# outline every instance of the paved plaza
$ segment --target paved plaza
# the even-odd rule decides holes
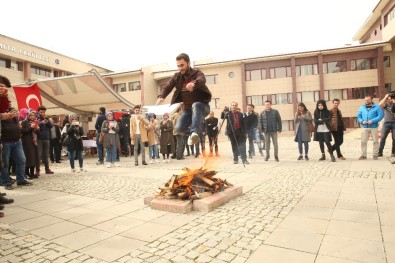
[[[16,201],[4,209],[5,217],[0,218],[0,262],[57,262],[61,263],[122,262],[277,262],[351,263],[356,262],[395,262],[395,170],[390,161],[390,137],[383,155],[378,161],[372,160],[372,141],[368,145],[368,159],[360,162],[360,130],[347,131],[342,149],[347,161],[317,161],[320,156],[318,142],[310,142],[309,161],[297,161],[298,154],[297,145],[289,135],[281,135],[279,139],[279,162],[275,162],[273,157],[267,162],[259,155],[250,160],[250,165],[233,164],[229,141],[221,141],[219,145],[221,157],[205,159],[188,157],[184,160],[135,167],[133,158],[121,158],[121,167],[109,168],[97,166],[95,157],[85,159],[87,173],[71,174],[68,162],[52,165],[55,175],[43,175],[29,187],[17,187],[12,191],[0,190]],[[217,176],[243,188],[243,195],[208,213],[195,211],[183,214],[154,210],[144,204],[144,197],[152,195],[174,174],[180,174],[183,167],[198,168],[204,166],[218,172]]]

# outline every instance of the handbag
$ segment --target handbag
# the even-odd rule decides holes
[[[62,143],[62,145],[67,147],[67,145],[68,147],[71,141],[71,139],[69,135],[66,135],[63,140]]]
[[[101,132],[99,138],[99,143],[102,144],[103,144],[104,141],[104,137],[105,133],[103,132]]]
[[[310,133],[313,133],[315,129],[314,125],[313,125],[312,121],[309,121],[308,124],[308,126]]]

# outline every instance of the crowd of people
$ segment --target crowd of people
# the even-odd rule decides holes
[[[160,120],[154,113],[142,114],[141,106],[137,105],[119,120],[114,120],[114,113],[101,106],[95,123],[98,160],[96,165],[104,165],[108,168],[119,166],[120,156],[134,156],[135,166],[153,164],[161,161],[167,163],[170,159],[183,160],[187,156],[219,157],[218,136],[225,121],[227,127],[223,129],[231,144],[234,164],[238,164],[240,159],[244,166],[258,153],[267,162],[271,157],[271,143],[275,162],[279,162],[278,134],[282,132],[282,123],[280,112],[272,107],[271,101],[265,101],[264,110],[260,113],[254,112],[254,104],[248,104],[244,114],[235,101],[221,112],[221,124],[210,109],[211,92],[206,85],[205,75],[199,70],[191,68],[189,55],[182,53],[176,57],[178,70],[162,90],[158,97],[156,104],[160,104],[175,88],[171,103],[181,102],[180,107],[172,114],[164,113]],[[36,109],[13,109],[7,95],[11,84],[7,77],[0,76],[0,91],[1,149],[0,154],[1,184],[7,190],[13,190],[15,182],[19,187],[33,185],[31,180],[39,177],[42,171],[49,175],[54,173],[50,168],[50,162],[59,164],[62,160],[62,149],[66,149],[70,167],[72,173],[79,173],[88,171],[84,167],[83,141],[84,131],[76,114],[69,114],[62,120],[57,116],[47,116],[45,106],[41,105]],[[332,108],[328,109],[325,100],[318,100],[314,112],[310,112],[304,103],[298,103],[294,118],[295,128],[295,140],[299,154],[297,160],[309,160],[309,144],[312,139],[318,142],[321,153],[320,161],[326,160],[327,151],[332,162],[339,160],[345,160],[340,148],[342,144],[345,128],[339,99],[334,99]],[[395,156],[395,94],[386,94],[379,104],[374,103],[372,96],[366,96],[365,101],[356,114],[358,122],[361,126],[361,155],[358,160],[367,160],[367,144],[370,137],[373,141],[373,160],[377,160],[383,153],[386,138],[392,131],[392,156]],[[0,193],[0,211],[4,208],[4,204],[13,203],[12,199],[5,197],[6,193]],[[382,137],[379,144],[379,122],[384,118]],[[206,137],[208,137],[209,152],[206,154]],[[10,178],[10,173],[16,173],[16,179]],[[75,160],[78,160],[79,168],[75,168]],[[0,212],[0,217],[5,215]]]

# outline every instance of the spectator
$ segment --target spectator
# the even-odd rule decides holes
[[[303,160],[303,145],[304,147],[305,156],[305,160],[309,160],[308,154],[309,150],[309,142],[311,141],[311,137],[310,133],[309,124],[312,120],[312,116],[311,114],[307,109],[304,103],[299,103],[297,112],[295,114],[295,129],[296,133],[295,140],[298,144],[299,156],[297,160]]]
[[[116,163],[117,157],[117,150],[120,146],[119,133],[119,126],[113,117],[113,113],[111,112],[107,112],[106,114],[107,120],[103,121],[101,130],[104,134],[104,138],[103,147],[105,147],[107,156],[106,160],[107,162],[107,168],[113,167],[117,165],[118,166]]]
[[[214,113],[215,112],[211,111],[208,118],[206,119],[207,133],[209,141],[209,146],[210,150],[209,157],[212,157],[213,155],[213,150],[215,150],[216,157],[219,157],[218,148],[218,118],[214,117]]]
[[[238,109],[238,102],[232,102],[230,111],[226,106],[221,114],[221,119],[227,119],[227,133],[230,139],[233,155],[233,163],[236,164],[238,163],[238,157],[240,154],[243,164],[250,164],[247,160],[246,151],[246,139],[247,133],[244,120],[243,122],[243,115]]]
[[[35,167],[39,167],[40,163],[40,157],[38,147],[38,134],[40,130],[39,124],[37,118],[35,110],[29,110],[25,119],[21,123],[21,129],[23,150],[26,158],[25,173],[29,179],[38,178],[35,174]]]
[[[103,122],[106,120],[106,111],[105,107],[100,107],[99,110],[99,115],[96,120],[95,126],[96,132],[96,141],[98,156],[98,160],[97,164],[99,165],[104,164],[104,150],[103,145],[99,140]]]
[[[282,127],[281,117],[278,111],[272,108],[271,101],[267,100],[265,103],[265,110],[262,111],[260,115],[260,128],[259,126],[260,131],[264,133],[265,139],[265,144],[266,154],[265,161],[268,161],[270,158],[270,143],[273,139],[274,153],[275,161],[277,162],[279,161],[278,154],[278,133],[281,133]]]
[[[160,153],[162,154],[163,158],[163,162],[169,162],[169,157],[170,153],[173,153],[175,148],[174,144],[173,131],[173,126],[172,122],[169,118],[169,114],[168,113],[164,113],[163,115],[163,119],[160,123],[161,136],[160,137]]]
[[[83,167],[83,144],[81,136],[84,134],[83,129],[78,120],[76,114],[71,114],[70,113],[69,118],[70,123],[66,125],[66,132],[70,139],[67,148],[70,165],[71,166],[71,170],[73,173],[86,172],[86,171]],[[76,156],[79,162],[79,170],[75,169],[75,160]]]
[[[143,165],[147,165],[147,164],[145,160],[145,143],[148,143],[147,130],[148,125],[148,121],[144,116],[140,114],[141,107],[137,104],[134,108],[134,114],[131,118],[130,121],[130,136],[132,143],[134,146],[134,152],[135,166],[138,166],[138,145],[140,145],[141,149],[142,163]]]
[[[49,168],[49,147],[51,136],[50,129],[51,131],[52,126],[51,122],[50,122],[48,117],[46,114],[46,107],[42,105],[38,107],[38,116],[40,131],[38,135],[38,145],[40,157],[45,167],[45,173],[47,174],[51,174],[55,173]],[[37,172],[38,175],[40,171],[40,168]]]
[[[378,103],[382,107],[384,115],[384,123],[381,130],[381,136],[378,154],[378,158],[383,156],[383,151],[385,146],[386,140],[390,132],[391,132],[392,141],[391,152],[391,157],[395,157],[395,116],[392,112],[392,108],[395,104],[391,101],[395,98],[395,93],[389,93],[391,94],[386,94],[384,98]]]
[[[361,126],[361,149],[362,153],[358,160],[367,160],[367,144],[370,136],[372,137],[373,143],[373,160],[378,160],[379,145],[378,138],[378,124],[383,118],[384,114],[382,109],[380,106],[373,102],[373,97],[368,94],[365,98],[365,104],[360,107],[357,114],[357,119]]]
[[[260,144],[260,140],[258,131],[258,122],[259,116],[254,110],[254,105],[252,104],[248,104],[247,107],[247,111],[244,116],[244,121],[246,125],[248,140],[249,143],[248,148],[248,152],[250,160],[255,154],[255,148],[254,144],[255,142],[259,145],[258,146],[259,153],[263,156],[262,148]]]
[[[52,163],[56,162],[57,163],[61,163],[60,159],[61,157],[62,144],[61,143],[61,129],[59,126],[59,117],[55,116],[51,118],[50,119],[52,125],[51,132],[50,151],[50,159]]]
[[[158,121],[156,119],[156,115],[153,113],[149,114],[148,113],[149,123],[147,130],[148,142],[150,163],[152,164],[155,159],[157,163],[158,161],[159,163],[159,146],[158,148],[160,141],[160,129]]]
[[[343,156],[341,152],[340,147],[343,143],[344,137],[345,126],[343,122],[341,110],[339,109],[340,101],[339,99],[334,99],[333,102],[333,107],[330,111],[331,115],[331,121],[330,130],[332,135],[334,139],[334,143],[332,146],[333,150],[336,151],[336,152],[338,159],[342,160],[346,160],[347,159]]]
[[[330,154],[331,160],[333,162],[337,161],[336,160],[333,154],[333,149],[330,142],[331,142],[330,124],[331,122],[331,114],[327,108],[325,100],[318,100],[314,114],[315,131],[314,134],[314,141],[318,141],[322,155],[319,161],[325,160],[326,159],[324,147],[324,142],[327,147]]]

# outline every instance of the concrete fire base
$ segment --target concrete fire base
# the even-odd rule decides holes
[[[242,186],[234,186],[226,189],[224,191],[215,193],[210,196],[201,199],[191,200],[167,199],[155,198],[155,196],[148,196],[144,198],[144,204],[149,205],[154,209],[172,212],[179,213],[187,213],[193,210],[198,211],[209,212],[222,205],[234,198],[243,194]]]

